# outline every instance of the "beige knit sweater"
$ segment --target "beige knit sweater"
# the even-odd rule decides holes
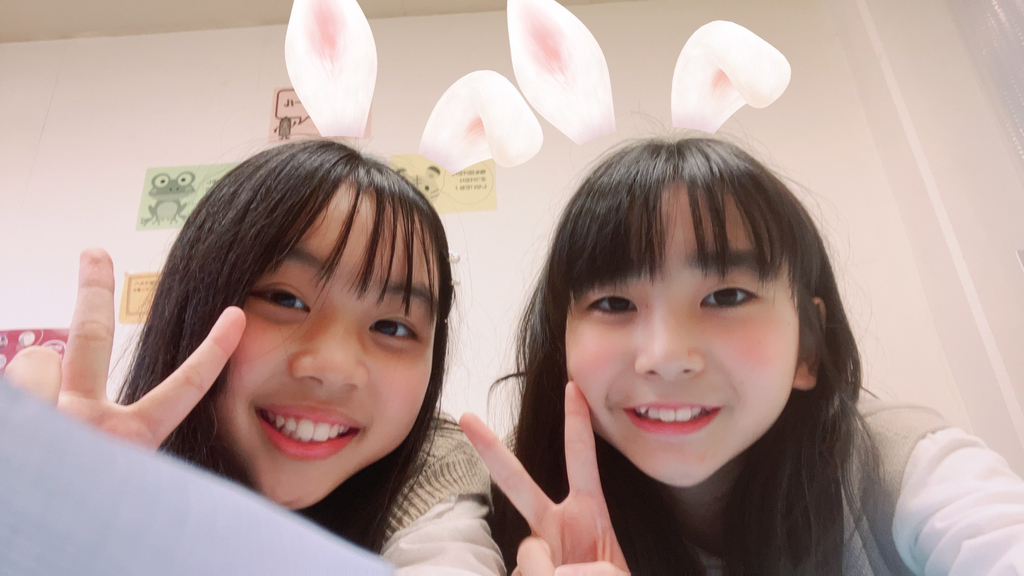
[[[420,463],[420,473],[407,485],[403,494],[390,514],[386,540],[400,530],[408,526],[434,506],[454,497],[469,496],[477,498],[482,502],[490,505],[490,477],[484,463],[456,423],[445,416],[436,420]]]
[[[864,394],[857,406],[865,420],[880,457],[881,487],[862,485],[864,517],[854,527],[850,510],[846,511],[847,548],[844,558],[844,574],[863,576],[909,575],[910,571],[900,558],[895,546],[892,529],[896,506],[900,493],[903,474],[913,449],[925,435],[951,426],[937,412],[925,407],[884,402]]]

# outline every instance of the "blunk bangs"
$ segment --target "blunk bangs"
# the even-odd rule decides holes
[[[422,261],[427,278],[429,314],[433,318],[437,311],[437,287],[434,260],[430,256],[433,252],[423,226],[419,222],[415,208],[404,197],[392,194],[382,194],[371,188],[355,186],[343,229],[330,254],[319,271],[319,281],[324,282],[333,275],[348,243],[358,209],[372,206],[373,214],[369,240],[362,258],[359,275],[355,280],[355,292],[362,296],[375,287],[379,289],[378,301],[383,301],[393,288],[392,277],[405,278],[397,284],[402,288],[403,305],[407,315],[415,289],[414,274],[417,258]],[[404,262],[401,270],[396,270],[396,259]]]
[[[395,285],[401,286],[404,309],[407,315],[416,289],[414,278],[416,259],[422,259],[427,278],[428,306],[431,317],[435,317],[439,309],[439,281],[436,261],[438,248],[422,218],[426,209],[426,202],[412,184],[394,172],[374,162],[360,162],[355,165],[347,158],[337,159],[337,153],[325,149],[324,159],[327,165],[316,166],[316,146],[331,146],[327,143],[309,143],[311,166],[301,172],[291,174],[292,181],[270,187],[277,189],[262,209],[272,209],[280,203],[286,211],[290,203],[303,201],[298,217],[287,231],[282,231],[269,270],[278,268],[304,235],[316,222],[341,187],[347,186],[353,191],[343,227],[330,253],[318,271],[319,282],[326,282],[335,272],[348,243],[359,210],[372,210],[370,234],[354,286],[360,297],[373,289],[379,289],[378,300],[383,300]],[[278,192],[301,187],[311,191],[304,199],[292,199],[290,194]],[[398,260],[405,260],[401,270],[395,269]]]
[[[740,254],[731,246],[727,232],[727,216],[730,203],[736,207],[749,240],[755,267],[762,282],[776,277],[786,265],[792,285],[810,262],[804,262],[798,232],[806,227],[795,222],[806,214],[795,214],[785,198],[793,196],[781,181],[754,159],[730,146],[712,139],[689,139],[676,142],[649,141],[620,150],[605,160],[586,179],[563,216],[554,243],[551,271],[565,269],[564,279],[573,301],[593,288],[635,278],[654,278],[663,270],[672,203],[683,200],[681,193],[684,188],[695,233],[696,261],[705,274],[725,275],[740,262]]]

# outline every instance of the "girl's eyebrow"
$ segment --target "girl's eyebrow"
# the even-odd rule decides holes
[[[429,290],[422,283],[415,283],[408,289],[411,298],[418,301],[428,310],[432,310],[434,301]],[[388,296],[404,298],[407,289],[405,284],[395,283],[391,283],[385,288],[384,295]]]
[[[726,273],[734,269],[741,269],[749,271],[756,274],[760,274],[760,269],[757,263],[753,250],[747,250],[731,251],[727,254],[725,268]],[[707,265],[702,264],[697,254],[694,253],[689,256],[689,267],[700,270],[704,270],[715,267],[713,263],[717,260],[714,255],[709,255]]]
[[[296,246],[286,255],[285,260],[309,267],[315,271],[323,270],[324,262],[302,247]],[[409,290],[410,297],[420,302],[425,306],[427,310],[431,310],[434,302],[431,291],[422,283],[413,283]],[[383,296],[396,296],[404,298],[407,286],[403,283],[389,283],[383,292]]]
[[[290,261],[312,268],[317,271],[324,269],[324,262],[311,253],[301,247],[295,246],[285,257],[285,261]]]

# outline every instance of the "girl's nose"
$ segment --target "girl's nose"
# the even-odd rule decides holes
[[[363,340],[353,327],[328,326],[324,328],[314,328],[302,337],[289,356],[288,363],[289,372],[294,379],[312,381],[325,386],[362,386],[367,382],[368,374]]]
[[[705,355],[701,348],[697,329],[681,319],[673,319],[667,313],[653,319],[643,328],[638,344],[638,350],[635,362],[635,371],[641,375],[667,380],[691,377],[703,371],[705,366]]]

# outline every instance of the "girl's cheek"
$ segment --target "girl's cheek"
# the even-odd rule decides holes
[[[592,383],[613,375],[617,370],[621,369],[627,348],[622,337],[614,332],[583,324],[568,328],[566,335],[566,358],[568,375],[583,389]]]
[[[749,373],[762,374],[774,372],[784,364],[788,365],[795,361],[798,347],[798,331],[770,319],[763,319],[755,321],[748,321],[744,326],[725,330],[719,333],[715,339],[734,368]]]

